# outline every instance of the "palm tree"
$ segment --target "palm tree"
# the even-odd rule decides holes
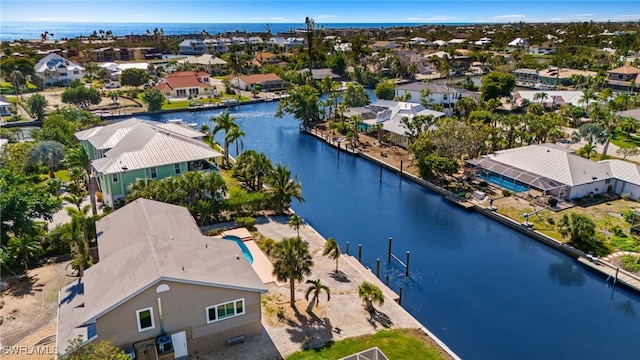
[[[68,195],[63,197],[63,200],[67,201],[72,204],[76,206],[77,210],[80,211],[82,207],[81,205],[82,205],[83,198],[74,194],[70,194]]]
[[[54,195],[55,195],[58,200],[59,198],[61,189],[64,183],[61,179],[55,178],[52,178],[48,179],[46,184],[49,192]]]
[[[384,305],[384,296],[380,288],[373,284],[364,280],[359,286],[358,291],[359,297],[363,299],[367,310],[371,313],[375,312],[375,308],[373,306],[374,301],[380,305]]]
[[[625,140],[628,140],[631,133],[637,130],[638,126],[638,125],[637,121],[633,118],[629,117],[623,117],[619,124],[619,125],[621,129],[625,134]]]
[[[242,131],[238,125],[232,127],[226,135],[224,140],[229,142],[229,144],[230,144],[235,142],[236,148],[235,155],[237,159],[237,157],[239,153],[239,143],[241,148],[243,147],[243,143],[241,139],[242,137],[246,135],[244,131]]]
[[[93,216],[97,215],[97,203],[96,201],[94,183],[91,174],[91,160],[88,154],[84,148],[82,146],[69,150],[67,156],[66,161],[69,166],[79,167],[79,168],[83,169],[86,175],[87,184],[87,188],[89,195]]]
[[[225,162],[228,166],[229,162],[228,150],[229,144],[229,140],[227,135],[234,126],[238,126],[234,122],[234,118],[230,116],[229,112],[227,110],[221,114],[210,119],[215,126],[212,131],[212,137],[220,131],[224,131],[224,147],[223,147],[225,158]]]
[[[85,247],[88,247],[89,241],[89,235],[88,226],[93,223],[94,219],[88,216],[89,211],[91,207],[87,205],[83,207],[77,206],[76,204],[77,208],[71,207],[66,207],[67,214],[73,219],[77,220],[79,226],[82,234],[82,239],[85,243]]]
[[[194,205],[198,199],[202,199],[204,194],[204,177],[202,172],[196,171],[189,171],[184,174],[178,178],[179,186],[186,191],[189,203]]]
[[[298,238],[285,238],[274,246],[274,266],[273,275],[280,281],[290,281],[290,306],[295,309],[295,281],[302,281],[303,278],[311,274],[311,269],[314,263],[309,252],[307,244]]]
[[[70,244],[74,258],[72,265],[74,269],[78,270],[78,276],[83,277],[85,268],[91,265],[91,260],[88,249],[88,244],[84,239],[83,231],[84,227],[81,223],[82,221],[81,216],[75,215],[77,216],[72,216],[72,220],[68,227],[66,232],[63,236]],[[70,209],[74,210],[73,208],[67,207],[67,212]]]
[[[50,178],[55,178],[55,169],[60,166],[65,158],[65,153],[64,146],[58,142],[47,140],[40,142],[29,150],[27,160],[28,165],[36,165],[43,164],[47,166],[49,170],[49,174]]]
[[[334,238],[330,237],[326,241],[324,245],[323,254],[323,256],[327,256],[331,259],[335,259],[336,263],[336,268],[335,272],[338,273],[338,260],[341,254],[341,249],[340,247]]]
[[[297,237],[300,238],[300,236],[299,231],[302,226],[304,226],[304,222],[302,218],[296,214],[293,214],[290,218],[288,222],[289,227],[297,231]]]
[[[204,189],[209,192],[209,194],[213,200],[220,199],[225,194],[227,189],[226,184],[220,173],[215,171],[211,171],[204,175],[203,184],[202,184]]]
[[[311,285],[307,289],[305,296],[305,300],[309,300],[309,295],[313,292],[313,296],[311,304],[315,303],[316,308],[319,304],[320,293],[321,294],[323,290],[327,295],[327,301],[330,301],[330,289],[327,285],[322,284],[320,279],[313,280],[307,279],[306,283]]]
[[[11,257],[19,260],[25,267],[25,271],[29,270],[28,269],[29,261],[33,258],[37,257],[42,251],[42,249],[39,240],[27,234],[22,234],[15,237],[10,238],[8,244],[7,249]]]
[[[22,72],[16,69],[17,70],[12,71],[9,77],[14,88],[15,94],[17,96],[21,94],[20,91],[20,86],[25,82],[25,78]]]
[[[10,255],[4,248],[0,248],[0,269],[4,269],[4,270],[8,271],[14,275],[16,275],[16,273],[10,268],[11,262],[12,264],[12,259]]]
[[[278,163],[268,178],[269,190],[274,207],[274,210],[279,213],[289,206],[293,197],[300,202],[304,201],[301,195],[301,184],[298,180],[297,176],[291,177],[291,172],[286,164],[284,166]]]

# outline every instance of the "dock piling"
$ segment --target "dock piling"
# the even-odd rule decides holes
[[[361,264],[362,247],[362,244],[358,244],[358,260]]]
[[[349,255],[349,241],[347,241],[346,244],[346,254]]]
[[[410,255],[410,251],[407,251],[406,254],[406,264],[405,277],[408,277],[409,275],[409,265]]]
[[[403,292],[403,288],[401,286],[399,289],[399,297],[398,304],[401,305],[402,303]]]
[[[392,245],[392,237],[389,237],[388,240],[388,261],[389,264],[391,260],[391,256],[392,252],[391,253]]]
[[[380,260],[378,257],[376,260],[376,277],[379,278],[380,278]]]

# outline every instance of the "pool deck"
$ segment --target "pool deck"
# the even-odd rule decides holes
[[[279,282],[273,274],[273,265],[266,256],[260,249],[253,239],[251,233],[245,228],[237,228],[225,231],[221,235],[222,237],[227,236],[235,236],[241,239],[251,253],[253,260],[252,266],[255,271],[264,284],[274,283],[278,286],[281,286],[287,283]]]

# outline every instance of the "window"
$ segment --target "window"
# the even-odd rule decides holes
[[[178,163],[174,165],[175,174],[178,175],[181,173],[180,164]]]
[[[79,71],[76,70],[75,69],[73,73],[77,75],[78,73],[79,75]]]
[[[206,308],[207,323],[210,323],[237,316],[245,314],[244,309],[244,299],[238,299],[229,302],[212,306]]]
[[[155,328],[153,316],[153,310],[150,306],[149,308],[142,309],[136,311],[137,322],[138,326],[138,331],[140,332]]]
[[[113,174],[113,182],[116,183],[119,181],[118,176],[117,174]]]
[[[156,179],[157,177],[157,171],[155,167],[151,167],[153,168],[150,168],[150,176],[152,179]]]

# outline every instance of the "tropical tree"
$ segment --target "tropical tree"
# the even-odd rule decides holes
[[[177,178],[179,185],[187,194],[187,199],[190,204],[195,204],[198,199],[203,199],[205,189],[204,188],[204,177],[202,172],[198,171],[189,171]]]
[[[32,166],[36,166],[40,164],[43,164],[47,166],[49,170],[49,174],[50,178],[55,178],[55,169],[59,167],[63,162],[65,158],[65,153],[64,146],[58,142],[54,141],[42,141],[30,149],[27,158],[27,163]]]
[[[384,295],[381,289],[375,285],[367,281],[363,281],[359,286],[358,290],[358,294],[360,298],[362,298],[367,310],[371,313],[373,313],[376,311],[373,305],[374,302],[380,305],[384,305]]]
[[[12,70],[10,74],[8,78],[9,78],[14,89],[14,93],[16,96],[20,95],[20,88],[25,82],[25,77],[23,73],[19,70]]]
[[[149,78],[148,71],[144,69],[130,68],[122,71],[120,77],[120,81],[122,85],[135,86],[135,87],[140,86],[147,83]]]
[[[305,300],[309,300],[309,294],[314,294],[312,299],[311,304],[315,303],[316,308],[319,304],[320,296],[323,291],[327,294],[327,301],[330,301],[330,288],[322,283],[320,279],[315,280],[307,279],[306,283],[311,285],[307,289],[305,296]]]
[[[637,121],[633,118],[629,117],[623,117],[620,122],[619,125],[621,129],[625,134],[625,140],[629,139],[630,134],[638,129],[638,125]]]
[[[228,150],[230,142],[227,134],[235,127],[238,125],[234,123],[235,119],[231,117],[229,111],[225,111],[219,115],[211,117],[210,120],[214,125],[214,127],[212,130],[212,136],[215,136],[218,132],[223,131],[224,133],[224,143],[223,150],[225,157],[225,162],[228,166],[230,164]]]
[[[285,238],[274,246],[273,256],[274,258],[274,266],[273,275],[280,281],[290,281],[290,306],[295,309],[295,281],[301,281],[306,276],[310,275],[313,264],[314,264],[310,253],[309,252],[307,244],[298,238]]]
[[[57,198],[59,198],[62,187],[64,183],[61,179],[57,178],[49,178],[46,183],[47,188],[49,192]]]
[[[289,91],[289,96],[281,99],[278,105],[278,108],[275,114],[276,117],[283,117],[285,113],[291,114],[302,123],[303,126],[310,128],[322,120],[319,97],[319,93],[314,87],[307,85],[303,85]]]
[[[152,112],[161,110],[162,106],[165,100],[165,98],[163,94],[160,90],[156,89],[146,89],[143,93],[142,100],[148,104],[148,109]]]
[[[204,174],[203,185],[204,189],[208,192],[210,197],[214,200],[220,200],[227,191],[226,183],[218,171],[212,171]]]
[[[239,148],[243,148],[243,143],[241,139],[242,137],[246,135],[244,131],[241,130],[239,126],[235,125],[237,126],[233,126],[225,136],[225,140],[230,144],[235,143],[236,147],[235,152],[236,159],[238,156],[239,152]]]
[[[331,259],[334,259],[336,262],[336,269],[335,271],[337,274],[338,270],[338,260],[341,254],[341,249],[337,242],[334,238],[330,237],[325,242],[323,250],[323,256],[327,256]]]
[[[28,234],[22,234],[15,237],[10,237],[7,248],[9,256],[20,261],[24,266],[26,271],[28,270],[28,266],[31,259],[35,258],[42,253],[42,249],[39,240]]]
[[[97,215],[97,204],[95,194],[94,182],[91,176],[91,160],[88,154],[85,149],[81,146],[68,150],[70,151],[67,153],[66,162],[69,166],[77,167],[81,168],[85,172],[87,189],[89,193],[90,201],[93,215]]]
[[[279,162],[273,169],[267,178],[267,184],[269,185],[268,192],[275,211],[280,213],[290,206],[292,198],[301,202],[305,199],[301,196],[302,190],[302,185],[298,180],[297,176],[291,177],[291,172],[288,168],[288,165],[281,165]]]
[[[81,336],[73,340],[69,341],[69,345],[65,351],[68,355],[64,358],[71,360],[86,360],[90,359],[95,360],[129,360],[132,358],[123,351],[106,341],[102,340],[99,342],[92,342],[86,343],[82,336]]]
[[[304,221],[301,217],[296,214],[293,214],[289,219],[288,224],[290,228],[294,229],[297,233],[297,237],[300,238],[300,234],[299,232],[301,227],[305,225]]]
[[[347,107],[361,107],[366,105],[370,103],[369,98],[364,88],[360,84],[349,83],[346,88],[344,96],[344,102]]]
[[[585,215],[576,213],[571,213],[570,215],[564,214],[558,222],[557,227],[558,232],[564,237],[570,236],[569,237],[572,243],[579,244],[589,243],[595,235],[595,224],[592,219]]]
[[[42,121],[44,118],[46,107],[48,106],[48,102],[44,96],[40,94],[33,94],[27,101],[27,105],[32,114],[36,117],[37,120]]]
[[[545,100],[548,98],[548,93],[544,92],[536,92],[533,97],[534,101],[539,100],[540,100],[540,104],[543,105]]]
[[[100,103],[101,99],[100,92],[96,89],[92,88],[88,88],[84,86],[76,86],[66,89],[61,95],[61,99],[63,103],[68,103],[76,106],[80,109],[84,110],[88,110],[91,105],[96,105]]]
[[[74,259],[72,263],[73,268],[78,271],[78,275],[82,277],[86,268],[92,265],[91,258],[89,252],[88,239],[87,220],[86,215],[89,209],[87,205],[83,210],[78,210],[72,207],[67,207],[66,210],[71,217],[71,221],[66,229],[66,231],[63,235],[64,240],[70,245]]]
[[[588,145],[593,145],[597,143],[604,144],[609,136],[601,125],[594,123],[588,123],[581,126],[577,132],[572,133],[572,140],[576,143],[582,140],[586,140]]]
[[[483,100],[496,99],[510,95],[515,85],[515,79],[514,74],[497,72],[492,72],[483,77],[480,90],[483,95]]]

